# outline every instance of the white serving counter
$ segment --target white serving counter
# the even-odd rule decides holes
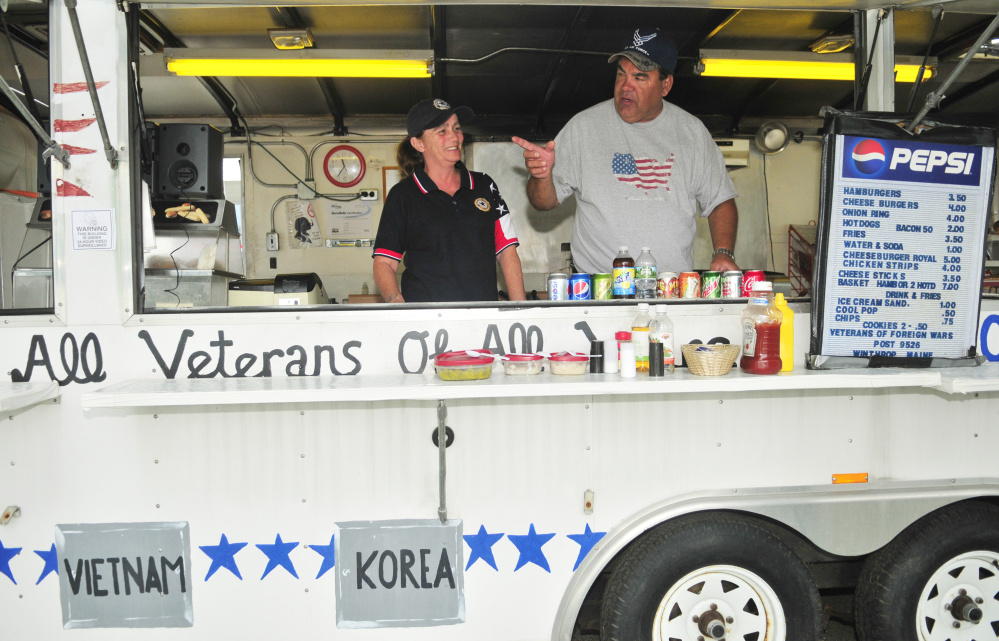
[[[546,372],[532,377],[506,376],[499,367],[489,379],[478,381],[446,382],[429,373],[374,376],[338,376],[275,378],[224,378],[126,381],[83,394],[83,408],[343,402],[566,396],[680,394],[759,391],[925,387],[952,393],[964,393],[999,390],[999,364],[989,363],[975,368],[925,369],[853,369],[820,371],[804,370],[770,376],[752,376],[735,369],[729,374],[719,377],[699,377],[682,368],[659,380],[641,374],[635,379],[622,379],[616,374],[587,374],[580,376],[555,376]]]

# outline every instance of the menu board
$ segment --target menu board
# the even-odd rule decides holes
[[[819,231],[819,256],[820,270],[813,293],[812,353],[808,362],[814,367],[880,365],[921,366],[956,365],[975,356],[988,209],[992,185],[995,144],[977,144],[957,128],[936,134],[932,140],[891,131],[871,131],[862,126],[826,136],[824,199]]]

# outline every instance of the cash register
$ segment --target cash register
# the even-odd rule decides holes
[[[228,282],[228,306],[290,306],[328,304],[329,300],[319,276],[313,272],[306,274],[279,274],[273,279],[239,279]]]

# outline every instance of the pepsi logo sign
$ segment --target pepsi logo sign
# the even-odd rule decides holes
[[[856,167],[861,173],[869,175],[873,174],[880,170],[884,165],[886,158],[884,149],[880,143],[872,139],[863,139],[853,149],[852,158]]]
[[[983,155],[988,150],[978,146],[844,136],[842,162],[842,173],[844,178],[883,181],[893,181],[978,186],[981,182]]]

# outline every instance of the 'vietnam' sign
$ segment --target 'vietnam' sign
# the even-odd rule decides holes
[[[192,627],[193,617],[189,527],[186,522],[166,523],[61,524],[55,530],[64,628],[161,627]]]

